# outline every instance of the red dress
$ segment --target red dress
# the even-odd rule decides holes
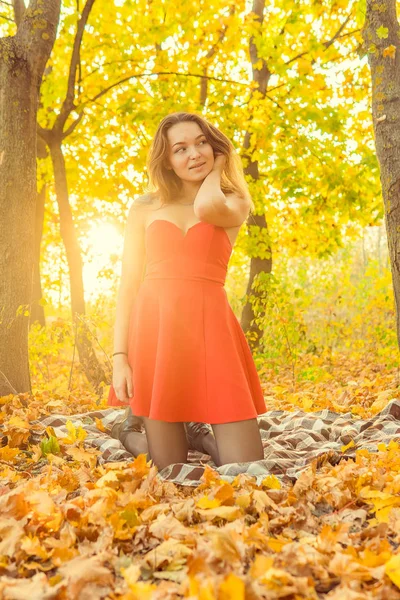
[[[263,393],[252,355],[243,331],[228,301],[224,285],[232,248],[226,229],[202,221],[195,224],[184,234],[178,226],[168,220],[157,219],[148,226],[146,233],[146,252],[147,258],[145,276],[139,288],[130,317],[128,344],[128,361],[132,370],[133,394],[130,403],[134,415],[170,422],[185,422],[192,421],[212,424],[232,422],[255,418],[266,410]],[[127,406],[116,398],[112,385],[108,397],[108,406]]]

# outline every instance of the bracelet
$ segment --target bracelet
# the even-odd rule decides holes
[[[129,355],[125,352],[117,352],[112,355],[113,356],[114,356],[118,354],[123,354],[127,356]]]

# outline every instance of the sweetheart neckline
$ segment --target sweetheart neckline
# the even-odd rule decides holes
[[[151,225],[157,222],[164,222],[169,223],[177,229],[182,234],[182,238],[185,239],[190,231],[195,227],[201,224],[208,225],[221,229],[224,233],[229,243],[231,250],[233,247],[229,237],[224,227],[215,226],[214,224],[208,223],[204,221],[200,221],[189,227],[185,234],[180,227],[171,221],[164,219],[155,219],[146,227],[145,234],[151,226]]]

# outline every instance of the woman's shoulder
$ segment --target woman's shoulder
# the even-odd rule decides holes
[[[154,209],[158,207],[160,202],[158,194],[155,192],[149,192],[139,196],[135,198],[131,205],[131,209],[135,211],[145,211],[149,209]]]

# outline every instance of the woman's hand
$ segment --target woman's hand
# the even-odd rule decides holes
[[[226,164],[226,156],[221,153],[215,153],[214,158],[214,164],[212,170],[213,171],[217,171],[221,174]]]
[[[118,355],[118,358],[114,357],[113,376],[113,387],[119,401],[129,404],[129,398],[133,398],[133,392],[132,371],[128,363],[127,358],[123,355]]]

